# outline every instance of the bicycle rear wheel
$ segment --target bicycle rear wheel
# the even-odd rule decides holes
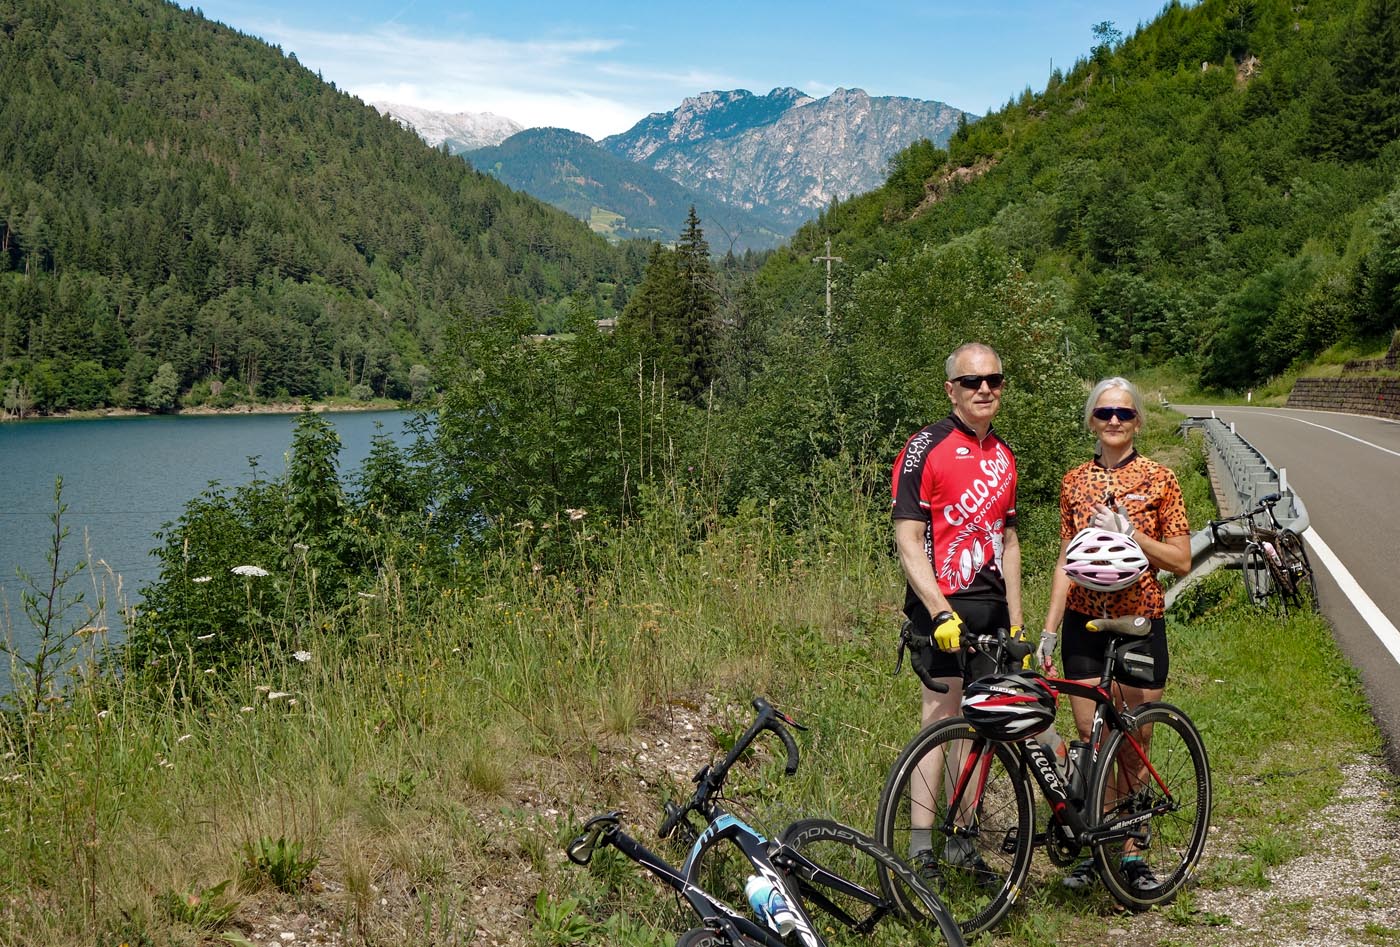
[[[882,845],[849,826],[826,819],[811,819],[795,822],[782,832],[781,841],[799,857],[775,855],[792,881],[815,928],[815,933],[828,944],[851,942],[856,936],[874,938],[878,943],[963,946],[964,941],[956,920],[933,892],[914,874],[913,870]]]
[[[1102,813],[1102,823],[1126,822],[1147,815],[1146,820],[1137,824],[1129,842],[1109,841],[1094,846],[1094,857],[1100,876],[1111,894],[1125,907],[1138,912],[1171,900],[1192,876],[1203,853],[1211,817],[1212,791],[1208,755],[1198,731],[1182,711],[1168,704],[1153,702],[1131,711],[1137,728],[1130,732],[1112,731],[1104,742],[1100,761],[1091,778],[1085,813]]]
[[[1029,780],[1010,747],[985,740],[962,718],[952,718],[923,729],[905,748],[890,771],[878,805],[875,835],[878,842],[911,861],[920,877],[941,897],[967,936],[989,928],[1004,918],[1023,888],[1033,855],[1035,807]],[[958,778],[966,770],[970,771],[964,796],[954,799]],[[956,815],[949,821],[950,807]]]
[[[1285,529],[1279,534],[1278,547],[1283,567],[1290,573],[1293,583],[1293,600],[1297,607],[1317,612],[1319,605],[1313,571],[1302,538],[1291,529]]]

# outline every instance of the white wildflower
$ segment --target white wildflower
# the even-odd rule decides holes
[[[177,738],[176,743],[179,744],[187,741],[192,738],[192,734],[185,734]]]
[[[242,565],[231,568],[231,572],[236,575],[252,577],[265,577],[269,575],[268,571],[256,565]]]
[[[212,581],[212,576],[206,575],[193,578],[191,581],[196,584],[203,584]]]
[[[310,661],[313,655],[308,651],[303,650],[300,650],[293,652],[292,657],[297,661],[303,663]]]
[[[295,698],[288,699],[288,706],[297,706],[299,701]]]
[[[302,543],[295,543],[292,548],[299,553],[304,554],[309,551],[309,545]]]
[[[581,508],[577,509],[566,509],[566,513],[568,514],[571,521],[578,521],[582,519],[587,515],[587,511]]]
[[[356,593],[360,598],[371,599],[377,598],[377,595],[374,593],[369,593],[361,591]]]
[[[240,708],[240,713],[250,713],[254,711],[254,707],[246,705]]]
[[[204,669],[204,675],[212,675],[216,673],[216,669],[212,667]]]
[[[102,719],[106,719],[110,714],[110,709],[105,709],[97,712],[97,718],[101,720]]]
[[[272,691],[268,693],[267,698],[270,701],[278,700],[282,698],[291,696],[291,692]]]

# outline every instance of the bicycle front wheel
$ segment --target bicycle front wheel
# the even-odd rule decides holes
[[[1139,819],[1126,841],[1107,841],[1094,846],[1094,857],[1101,877],[1111,894],[1125,907],[1139,912],[1171,900],[1195,872],[1205,847],[1212,807],[1211,777],[1206,749],[1198,731],[1185,714],[1169,704],[1153,702],[1132,710],[1135,730],[1111,732],[1103,743],[1099,764],[1092,774],[1085,813],[1102,813],[1102,825]]]
[[[741,940],[738,945],[734,945],[729,937],[721,932],[702,928],[695,928],[684,933],[677,941],[676,947],[763,947],[760,943],[748,937],[741,935]]]
[[[961,718],[952,718],[923,729],[903,750],[888,775],[877,810],[875,839],[912,863],[921,878],[941,897],[967,936],[988,929],[1004,918],[1023,888],[1033,855],[1035,807],[1028,778],[1010,747],[983,739]]]
[[[792,853],[775,856],[793,882],[817,934],[826,943],[845,943],[857,935],[883,942],[961,947],[965,943],[957,922],[939,898],[915,875],[912,869],[881,844],[851,827],[825,818],[796,821],[784,831],[780,839]]]
[[[1245,550],[1242,557],[1241,567],[1245,585],[1250,602],[1259,607],[1268,607],[1272,598],[1276,607],[1283,606],[1282,591],[1276,588],[1269,564],[1261,547],[1252,543]]]
[[[1284,529],[1279,536],[1278,547],[1283,566],[1292,576],[1294,604],[1298,607],[1316,612],[1319,606],[1313,571],[1302,538],[1291,529]]]

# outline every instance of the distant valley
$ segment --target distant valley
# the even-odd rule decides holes
[[[922,137],[944,147],[966,113],[942,103],[901,97],[873,97],[859,89],[840,89],[820,100],[788,87],[759,96],[745,90],[707,92],[684,100],[676,109],[647,116],[626,132],[597,141],[563,129],[507,130],[513,123],[493,115],[447,114],[382,103],[375,106],[415,130],[430,144],[444,145],[482,171],[587,221],[592,229],[613,238],[640,237],[665,240],[674,237],[690,205],[695,206],[717,251],[770,248],[780,243],[832,201],[875,188],[885,181],[891,156]]]

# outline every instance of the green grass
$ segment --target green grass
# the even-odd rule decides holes
[[[215,682],[193,703],[98,675],[37,716],[7,718],[0,749],[0,941],[41,944],[168,942],[205,915],[172,916],[169,893],[217,891],[245,922],[254,908],[326,915],[352,938],[373,942],[424,931],[423,943],[465,943],[477,928],[484,889],[521,917],[535,943],[667,943],[692,924],[690,916],[619,857],[600,857],[591,869],[575,868],[558,853],[588,814],[622,805],[637,836],[650,843],[662,798],[691,788],[637,753],[675,707],[719,706],[711,725],[728,739],[747,723],[750,696],[762,693],[809,725],[797,776],[783,778],[778,747],[765,744],[734,771],[729,792],[770,833],[795,816],[828,815],[869,829],[885,771],[918,724],[918,691],[912,674],[892,675],[902,580],[891,554],[883,502],[831,489],[800,532],[785,535],[763,511],[713,525],[699,537],[659,522],[628,535],[581,531],[579,541],[602,544],[593,574],[552,578],[500,555],[477,587],[435,588],[423,583],[412,563],[387,563],[378,596],[314,629],[268,624],[269,655],[291,640],[314,655],[307,663],[273,660]],[[1203,731],[1215,773],[1217,827],[1206,861],[1205,886],[1231,884],[1304,851],[1312,839],[1290,832],[1335,796],[1342,764],[1380,748],[1358,685],[1320,618],[1300,615],[1283,624],[1242,603],[1237,575],[1220,575],[1188,593],[1169,624],[1173,674],[1166,697],[1186,709]],[[1069,900],[1056,891],[1032,890],[989,944],[1086,943],[1101,933],[1108,896]],[[304,846],[286,863],[307,874],[293,894],[239,880],[236,891],[221,888],[269,838]],[[1178,442],[1166,417],[1151,420],[1146,453],[1175,457],[1196,526],[1209,512],[1196,449]],[[1043,565],[1027,578],[1032,622],[1043,612],[1047,573]]]

